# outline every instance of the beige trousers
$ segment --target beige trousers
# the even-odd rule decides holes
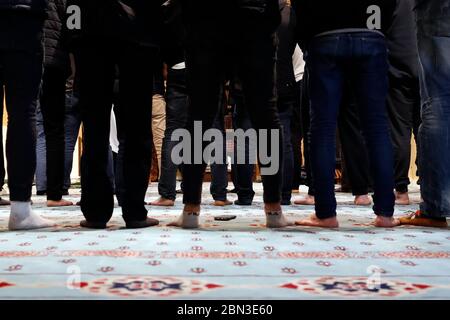
[[[158,161],[159,175],[161,174],[161,161],[162,145],[165,131],[166,127],[166,103],[164,97],[161,95],[157,94],[153,96],[152,119],[152,125],[153,141]]]

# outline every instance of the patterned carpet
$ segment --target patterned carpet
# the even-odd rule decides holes
[[[0,299],[115,299],[119,298],[156,299],[166,298],[187,299],[325,299],[356,298],[379,299],[389,298],[412,299],[450,299],[450,233],[448,229],[440,230],[405,227],[394,229],[376,229],[366,225],[371,219],[371,208],[352,206],[352,197],[347,194],[338,194],[341,230],[323,230],[311,228],[288,228],[281,230],[266,230],[263,226],[261,185],[257,184],[256,205],[250,208],[232,206],[221,210],[206,204],[202,214],[203,229],[193,231],[169,228],[164,225],[177,216],[181,209],[180,198],[175,208],[151,210],[153,216],[162,221],[159,227],[135,231],[124,229],[119,207],[115,212],[110,229],[103,231],[92,231],[80,228],[78,223],[82,216],[78,208],[62,209],[49,209],[44,206],[45,197],[34,197],[34,208],[43,215],[58,220],[60,228],[26,232],[7,232],[8,207],[0,209]],[[290,218],[296,219],[312,213],[312,208],[291,206],[284,209]],[[227,222],[216,222],[213,217],[220,214],[236,214],[238,219]],[[414,192],[415,205],[397,208],[397,214],[416,209],[419,195]],[[149,187],[148,200],[156,198],[156,185]],[[73,200],[79,200],[78,190],[71,190]],[[212,201],[205,186],[205,204]]]

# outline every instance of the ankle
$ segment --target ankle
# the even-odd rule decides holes
[[[186,204],[184,207],[184,208],[183,212],[188,213],[199,213],[200,211],[200,205],[194,204]]]
[[[278,203],[265,203],[264,208],[266,213],[274,213],[281,212],[282,210],[281,205],[278,201]]]

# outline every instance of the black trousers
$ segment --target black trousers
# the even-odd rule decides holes
[[[7,168],[9,180],[10,201],[30,201],[32,185],[36,166],[36,108],[42,75],[43,63],[43,21],[33,16],[25,14],[6,13],[0,13],[0,79],[3,79],[8,117],[8,131],[6,139],[6,146]]]
[[[113,100],[113,89],[117,66],[119,73],[119,109],[116,115],[119,119],[118,135],[120,144],[119,155],[122,162],[117,171],[121,178],[120,196],[124,221],[141,221],[146,219],[147,213],[144,202],[150,174],[152,151],[152,133],[151,129],[153,77],[157,53],[154,48],[144,47],[130,43],[96,38],[97,39],[84,39],[76,55],[77,71],[80,78],[79,89],[82,118],[84,129],[84,142],[81,166],[81,182],[82,188],[81,209],[87,220],[95,222],[107,222],[112,216],[114,203],[113,198],[114,187],[109,175],[108,164],[111,155],[109,146],[110,118]]]
[[[246,164],[237,164],[237,140],[234,144],[234,161],[232,165],[232,179],[237,192],[238,200],[243,203],[252,203],[255,193],[253,189],[253,183],[254,163],[251,162],[249,141],[246,138],[245,145],[245,154]],[[245,131],[253,127],[249,116],[247,110],[244,105],[241,92],[233,92],[233,98],[235,105],[233,115],[233,130],[241,129]]]
[[[61,201],[64,184],[65,139],[64,123],[65,119],[65,95],[66,71],[57,67],[45,67],[44,72],[40,100],[40,107],[42,112],[46,144],[46,162],[47,184],[47,200]]]
[[[369,157],[365,139],[362,132],[358,105],[356,103],[351,87],[347,84],[343,97],[338,120],[338,130],[341,143],[343,158],[343,165],[344,169],[343,178],[344,180],[343,185],[348,185],[355,196],[368,194],[371,182]]]
[[[391,136],[394,149],[395,187],[398,192],[407,192],[410,181],[408,175],[410,166],[411,152],[411,140],[412,134],[416,138],[418,133],[418,129],[421,122],[420,111],[420,106],[419,63],[417,52],[417,44],[416,23],[413,9],[415,5],[415,0],[399,1],[396,17],[393,23],[388,39],[390,67],[389,77],[390,85],[390,89],[387,104],[391,130]]]
[[[291,97],[281,98],[279,96],[278,103],[278,108],[280,120],[282,126],[283,132],[283,143],[282,150],[283,154],[282,173],[282,204],[286,205],[291,203],[292,187],[293,182],[294,162],[293,148],[292,144],[291,131],[291,120],[293,116],[293,110],[295,102]]]
[[[310,149],[311,145],[310,136],[310,116],[311,110],[309,90],[309,75],[307,69],[305,69],[304,76],[302,82],[302,91],[301,114],[302,132],[304,144],[304,165],[306,173],[306,181],[305,183],[308,188],[308,195],[314,196],[315,192],[313,183],[313,179],[311,167]]]
[[[158,185],[158,192],[165,199],[176,200],[176,177],[177,169],[182,167],[174,164],[171,157],[173,149],[177,144],[177,142],[171,140],[172,134],[176,129],[185,128],[188,116],[188,100],[186,84],[186,69],[179,70],[169,69],[167,76],[166,103],[166,128],[163,141],[162,150],[161,173]]]
[[[395,79],[391,73],[390,78],[390,90],[388,98],[388,111],[391,129],[391,137],[394,149],[395,189],[399,192],[407,192],[410,182],[409,173],[411,158],[411,138],[413,134],[417,144],[418,129],[420,125],[420,92],[418,80],[411,79],[402,81]]]
[[[1,118],[0,127],[0,191],[3,190],[3,187],[5,183],[6,170],[5,169],[4,155],[3,134],[3,108],[4,96],[3,79],[0,79],[0,120]],[[0,73],[1,75],[1,70]]]
[[[389,116],[391,138],[394,149],[394,159],[395,189],[399,192],[407,192],[410,182],[409,177],[409,173],[411,153],[411,138],[413,133],[416,138],[420,121],[420,100],[416,95],[419,91],[414,82],[402,81],[394,80],[391,72],[390,77],[391,79],[389,93],[387,101],[387,108]],[[367,148],[363,134],[362,135],[358,109],[352,98],[348,97],[344,101],[340,111],[339,122],[339,131],[344,159],[344,184],[351,188],[353,195],[363,195],[369,192],[372,184],[369,171],[370,161]]]
[[[188,129],[193,137],[193,121],[202,121],[203,130],[211,128],[215,117],[222,87],[228,70],[237,70],[238,76],[242,81],[245,104],[255,129],[275,129],[281,135],[281,128],[277,110],[275,90],[275,76],[274,72],[276,51],[274,34],[267,30],[264,19],[241,13],[233,16],[233,22],[231,26],[228,19],[213,20],[206,17],[194,17],[188,21],[187,61],[188,75],[188,87],[190,98]],[[195,204],[200,204],[203,176],[207,163],[196,164],[192,162],[183,166],[184,190],[184,203]],[[276,203],[280,201],[281,195],[281,173],[279,169],[276,174],[263,176],[264,192],[264,202],[269,203]],[[279,152],[282,145],[280,137],[277,145],[278,149],[274,148],[273,152]],[[228,2],[221,2],[222,6],[228,7]],[[268,145],[269,155],[273,146]],[[194,2],[189,2],[194,6]]]
[[[296,98],[294,102],[292,115],[291,122],[291,141],[293,152],[293,165],[292,190],[298,190],[302,182],[302,167],[303,163],[302,154],[301,142],[303,138],[302,127],[302,118],[301,114],[302,110],[302,94],[303,80],[301,80],[296,83]]]
[[[226,138],[224,118],[225,116],[224,108],[226,103],[225,102],[223,91],[221,94],[222,98],[219,103],[219,107],[217,111],[216,117],[212,127],[216,129],[221,131],[223,140],[224,142],[222,148],[222,152],[223,156],[221,160],[220,158],[221,163],[217,163],[210,161],[211,177],[210,192],[212,196],[215,201],[227,201],[228,174],[227,160],[226,147]],[[214,153],[213,156],[217,156]]]

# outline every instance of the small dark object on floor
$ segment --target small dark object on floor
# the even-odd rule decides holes
[[[220,216],[216,216],[214,219],[217,221],[229,221],[233,220],[237,218],[237,216],[233,215],[222,215]]]

